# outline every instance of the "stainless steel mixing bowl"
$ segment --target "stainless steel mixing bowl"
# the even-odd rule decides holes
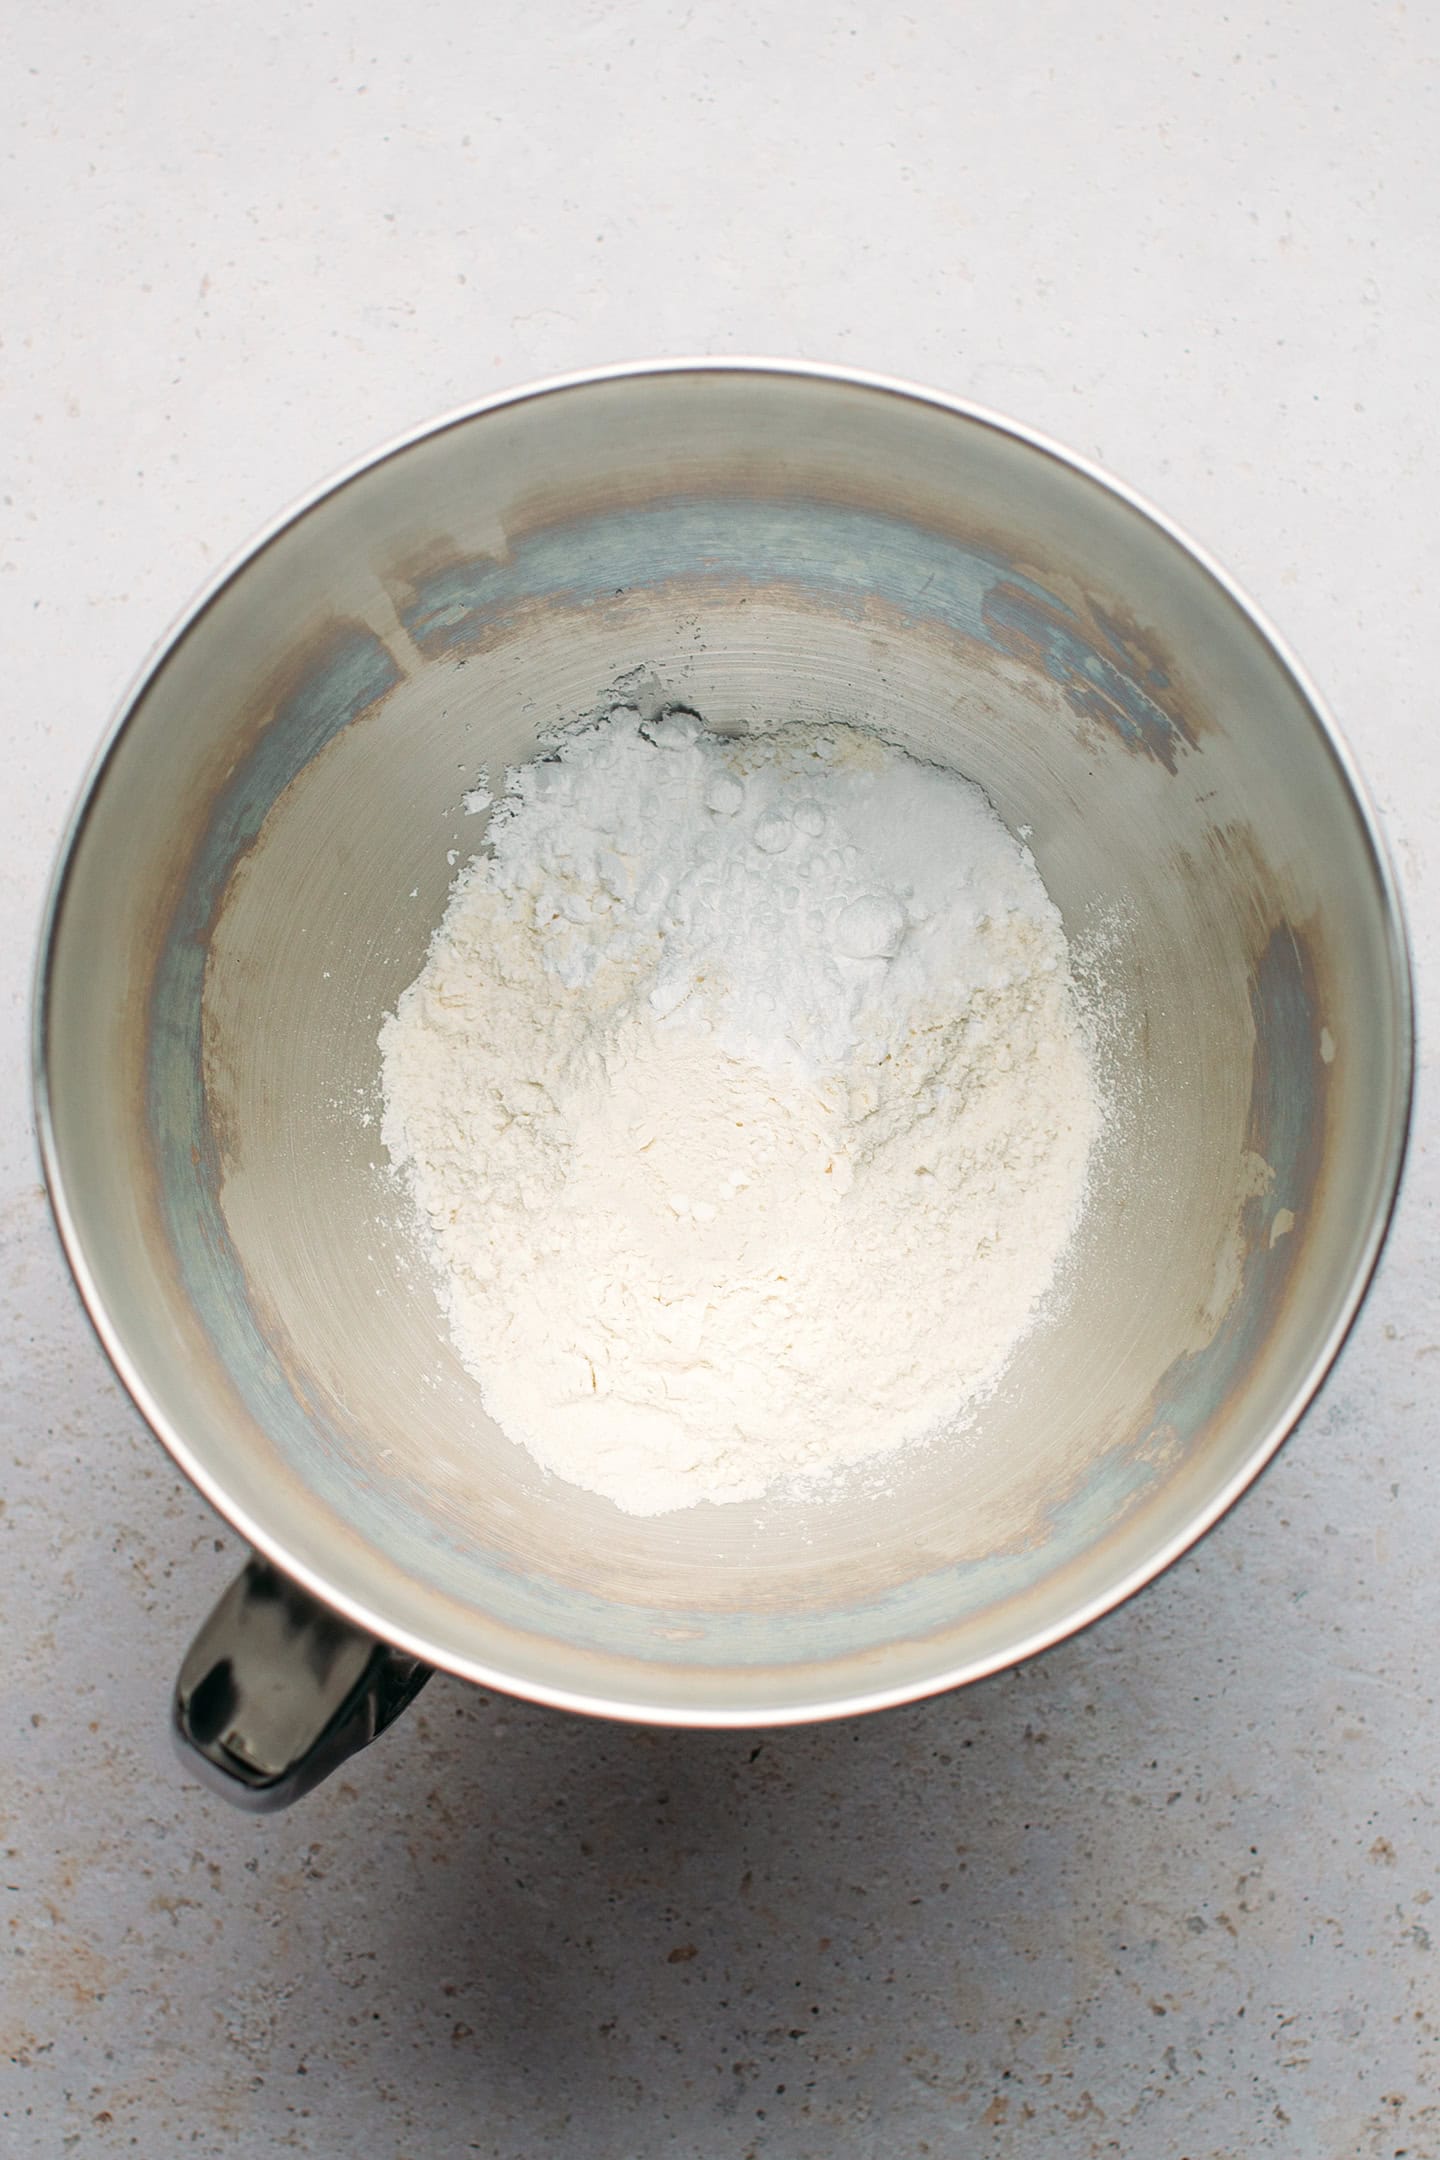
[[[1135,1590],[1210,1526],[1274,1453],[1334,1357],[1375,1263],[1401,1168],[1412,1061],[1405,939],[1393,881],[1346,755],[1298,668],[1216,567],[1114,483],[1017,427],[907,387],[802,366],[710,363],[613,370],[487,401],[372,457],[277,524],[196,603],[124,706],[79,807],[55,884],[37,997],[40,1130],[55,1213],[83,1297],[123,1381],[175,1460],[266,1559],[225,1603],[187,1664],[179,1695],[184,1730],[257,1801],[282,1799],[389,1716],[431,1664],[553,1705],[684,1725],[760,1724],[868,1710],[971,1679],[1050,1645]],[[462,794],[535,750],[538,729],[589,709],[623,676],[641,702],[682,701],[725,729],[756,715],[861,719],[974,777],[1031,845],[1105,1019],[1108,1140],[1062,1294],[972,1431],[903,1461],[886,1492],[810,1504],[705,1507],[644,1521],[545,1476],[494,1428],[451,1348],[377,1136],[378,1024],[420,966],[454,870],[482,836]]]

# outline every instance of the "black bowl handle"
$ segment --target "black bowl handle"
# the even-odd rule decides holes
[[[173,1730],[185,1765],[239,1807],[256,1812],[279,1810],[301,1797],[387,1727],[421,1690],[432,1670],[354,1626],[292,1583],[267,1561],[255,1556],[220,1600],[194,1640],[180,1670],[173,1706]]]

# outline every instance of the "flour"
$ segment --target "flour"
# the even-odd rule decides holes
[[[453,1339],[499,1425],[550,1470],[639,1514],[807,1488],[954,1424],[992,1388],[1049,1288],[1077,1216],[1099,1113],[1058,917],[1034,865],[976,788],[853,727],[791,725],[731,741],[681,710],[649,724],[623,706],[508,777],[481,855],[460,873],[423,971],[383,1027],[384,1137],[426,1224]]]

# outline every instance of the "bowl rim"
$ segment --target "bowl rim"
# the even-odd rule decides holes
[[[863,1714],[918,1701],[1016,1667],[1088,1628],[1129,1600],[1208,1534],[1274,1459],[1326,1381],[1369,1292],[1397,1206],[1413,1116],[1415,1048],[1413,965],[1403,895],[1376,809],[1343,733],[1302,663],[1268,618],[1210,552],[1139,491],[1042,432],[965,398],[887,374],[805,360],[742,355],[699,355],[616,362],[554,375],[489,393],[413,425],[308,488],[227,556],[152,646],[120,697],[77,789],[62,831],[42,912],[31,999],[31,1072],[36,1132],[44,1180],[63,1251],[93,1330],[137,1410],[182,1472],[234,1531],[323,1604],[366,1631],[438,1670],[541,1706],[660,1727],[742,1730],[797,1725]],[[422,443],[498,411],[615,382],[688,375],[787,377],[899,399],[1006,436],[1097,486],[1157,531],[1212,580],[1278,662],[1298,691],[1351,804],[1370,854],[1384,914],[1390,992],[1396,1017],[1395,1079],[1379,1194],[1347,1293],[1282,1410],[1268,1424],[1242,1464],[1194,1518],[1115,1582],[1006,1647],[896,1684],[778,1707],[744,1702],[721,1707],[649,1704],[526,1678],[439,1645],[329,1584],[320,1571],[290,1554],[283,1538],[236,1503],[155,1401],[99,1291],[71,1201],[56,1136],[48,1042],[59,919],[94,801],[128,727],[167,659],[227,589],[276,539],[345,487]]]

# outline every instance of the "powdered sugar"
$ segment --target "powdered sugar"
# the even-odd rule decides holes
[[[482,856],[461,874],[424,970],[383,1030],[386,1146],[406,1171],[431,1234],[453,1335],[498,1422],[549,1468],[639,1514],[823,1479],[949,1423],[994,1382],[1048,1286],[1075,1219],[1098,1113],[1057,919],[1030,858],[971,785],[853,728],[794,726],[728,741],[682,710],[648,725],[622,707],[509,778]]]

